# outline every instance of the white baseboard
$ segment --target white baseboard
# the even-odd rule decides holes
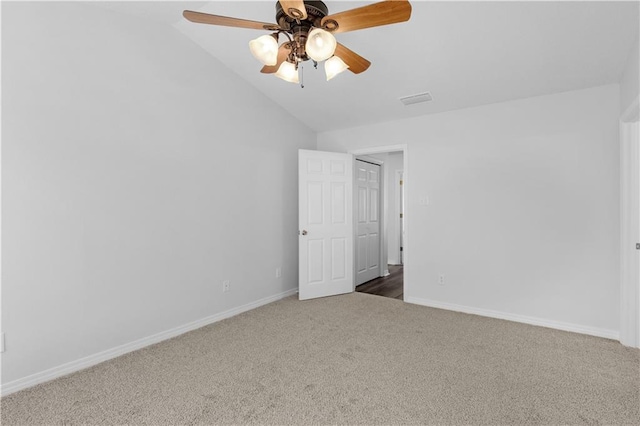
[[[508,313],[448,303],[413,297],[405,297],[404,301],[409,303],[453,311],[522,323],[550,328],[583,334],[615,340],[619,340],[620,336],[618,331],[585,326],[574,324]]]
[[[61,377],[128,353],[205,326],[290,296],[295,294],[299,291],[296,288],[271,296],[216,314],[138,340],[119,346],[67,363],[43,371],[2,385],[0,389],[0,395],[5,396],[23,389]]]

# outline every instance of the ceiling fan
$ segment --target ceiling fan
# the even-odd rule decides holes
[[[317,69],[318,62],[325,61],[324,65],[327,81],[347,69],[356,74],[366,71],[371,63],[367,60],[336,41],[334,34],[402,22],[409,20],[412,8],[408,0],[387,0],[330,15],[324,1],[302,0],[279,0],[276,4],[276,24],[215,15],[186,10],[182,14],[190,22],[233,27],[272,31],[249,42],[250,52],[263,64],[262,73],[272,74],[288,82],[300,83],[299,64],[310,59]],[[280,34],[285,35],[286,41],[279,45]]]

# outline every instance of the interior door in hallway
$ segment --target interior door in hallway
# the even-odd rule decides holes
[[[379,165],[356,159],[355,188],[355,195],[356,199],[354,203],[356,222],[356,276],[355,280],[356,286],[380,276],[380,245],[381,241],[380,210],[381,199],[380,194],[380,181],[381,169]]]

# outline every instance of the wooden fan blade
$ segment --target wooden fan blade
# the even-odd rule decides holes
[[[367,70],[372,63],[338,42],[334,55],[342,59],[349,67],[349,71],[358,74],[363,72]]]
[[[280,29],[278,25],[274,24],[228,17],[208,14],[204,13],[185,10],[182,15],[188,20],[192,22],[205,24],[225,26],[261,30],[272,30],[274,31]]]
[[[287,58],[290,52],[290,46],[288,42],[281,45],[278,50],[277,61],[276,65],[270,66],[266,65],[262,68],[260,72],[269,74],[277,72],[280,66]]]
[[[302,20],[307,19],[306,7],[303,0],[279,0],[279,2],[286,14],[292,18]]]
[[[402,22],[409,20],[411,15],[412,8],[408,0],[388,0],[384,1],[346,11],[327,16],[322,19],[322,24],[325,29],[334,33],[340,33],[368,28]]]

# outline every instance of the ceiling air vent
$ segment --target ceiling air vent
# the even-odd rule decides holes
[[[432,96],[430,92],[426,92],[424,93],[416,94],[403,97],[400,98],[400,101],[406,106],[424,102],[428,102],[433,100]]]

